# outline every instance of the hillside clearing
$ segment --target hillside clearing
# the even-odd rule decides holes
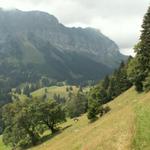
[[[67,97],[68,93],[66,90],[66,89],[70,87],[70,86],[53,86],[49,87],[45,87],[40,89],[33,92],[32,93],[31,95],[34,97],[40,97],[44,96],[45,92],[46,89],[47,91],[46,92],[48,97],[53,98],[54,94],[57,94],[58,96],[58,94],[62,97]],[[74,93],[78,93],[76,92],[80,89],[79,88],[75,86],[71,86],[72,87],[72,92]]]
[[[79,88],[79,87],[72,85],[65,85],[63,86],[56,86],[44,87],[34,91],[34,92],[31,93],[32,97],[37,98],[41,98],[46,94],[47,97],[53,99],[53,98],[55,94],[57,95],[61,95],[59,96],[63,97],[67,98],[70,91],[67,91],[67,88],[73,87],[72,88],[71,92],[75,94],[78,92]],[[15,95],[20,99],[27,99],[28,97],[22,93],[23,94],[19,94],[13,93],[13,95]],[[84,87],[83,90],[83,92],[88,92],[90,89],[90,87]]]

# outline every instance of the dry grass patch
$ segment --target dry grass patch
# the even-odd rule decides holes
[[[150,146],[150,141],[149,143],[150,138],[148,132],[150,125],[147,119],[147,115],[149,117],[150,111],[149,113],[150,103],[150,93],[145,93],[139,94],[132,88],[127,91],[108,104],[112,110],[93,123],[89,123],[86,114],[80,117],[78,122],[74,122],[74,121],[70,119],[65,123],[61,124],[61,132],[46,141],[42,144],[29,149],[32,150],[131,150],[132,148],[135,150],[149,150]],[[139,114],[134,110],[138,107],[142,108],[142,118],[141,115],[141,110]],[[142,146],[144,142],[147,149],[143,148],[136,146]],[[1,150],[7,150],[0,141],[0,146],[2,145],[4,149],[0,149]],[[140,144],[133,145],[135,141]],[[139,121],[137,123],[137,116]],[[146,122],[146,124],[142,124]],[[145,128],[142,127],[145,126]],[[142,128],[142,133],[141,131]]]
[[[90,124],[87,119],[86,115],[80,117],[78,122],[76,123],[71,120],[70,120],[65,124],[62,126],[66,126],[69,124],[73,125],[72,126],[65,130],[60,134],[56,136],[52,139],[39,146],[33,148],[32,150],[129,150],[131,146],[134,127],[134,112],[133,108],[134,104],[137,100],[138,95],[140,97],[133,89],[130,89],[130,90],[126,92],[120,96],[114,101],[108,104],[111,108],[111,111],[107,114],[95,122]]]

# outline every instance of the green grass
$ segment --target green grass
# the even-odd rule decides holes
[[[47,93],[46,94],[48,98],[53,98],[54,94],[55,94],[59,95],[58,94],[62,97],[66,97],[65,98],[68,96],[69,92],[66,91],[66,88],[71,86],[63,85],[65,86],[55,86],[45,87],[37,90],[31,93],[32,96],[38,98],[39,98],[43,97],[45,93],[45,89],[47,89]],[[20,94],[13,94],[19,97],[19,99],[25,99],[29,98],[27,96],[23,94],[19,95]],[[72,86],[73,90],[71,92],[75,94],[78,92],[79,88],[75,86]],[[90,87],[85,87],[83,90],[84,92],[88,92],[90,89]]]
[[[133,149],[138,150],[150,150],[150,104],[146,104],[148,103],[141,105],[140,105],[136,107],[136,130],[134,139],[133,144]]]
[[[72,119],[68,119],[68,121],[60,125],[60,131],[62,131],[53,137],[49,136],[45,142],[41,144],[34,147],[30,148],[30,150],[150,150],[150,93],[145,93],[139,94],[132,88],[127,91],[108,104],[111,109],[111,111],[93,123],[89,123],[88,118],[87,120],[86,114],[80,117],[78,122],[74,122]],[[6,149],[0,140],[0,150],[9,150],[7,147]],[[37,94],[42,93],[42,91],[35,93]],[[45,135],[49,134],[49,132],[46,132]],[[52,89],[55,90],[54,86]]]
[[[86,114],[80,117],[78,122],[74,122],[73,120],[68,120],[66,123],[62,124],[63,129],[64,127],[68,127],[59,134],[48,140],[42,144],[35,147],[31,148],[31,150],[50,150],[48,149],[55,150],[118,150],[127,150],[131,149],[134,127],[134,120],[135,116],[134,111],[134,107],[137,103],[140,98],[145,95],[136,93],[133,88],[132,88],[108,104],[111,108],[111,111],[107,114],[95,122],[91,124],[88,121]]]
[[[2,141],[2,136],[0,136],[0,150],[11,150],[11,148],[4,145]]]
[[[48,87],[42,88],[31,93],[32,96],[35,97],[42,97],[45,93],[45,89],[47,89],[47,96],[51,98],[53,98],[54,94],[58,94],[62,97],[67,97],[68,95],[68,91],[67,93],[66,88],[70,86],[51,86],[52,87]],[[72,86],[73,90],[72,92],[74,93],[78,93],[77,92],[79,88],[75,87],[77,86]]]

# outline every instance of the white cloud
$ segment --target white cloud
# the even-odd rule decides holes
[[[17,8],[23,10],[39,10],[48,12],[51,14],[55,15],[60,21],[62,23],[68,26],[80,26],[84,27],[89,26],[97,28],[101,30],[101,31],[112,39],[119,45],[120,49],[129,49],[133,47],[133,46],[138,40],[140,33],[140,29],[142,22],[143,15],[144,15],[146,11],[149,4],[149,0],[0,0],[0,7],[9,8]]]
[[[134,48],[128,48],[124,49],[120,49],[121,53],[125,55],[129,55],[129,54],[134,57],[136,54],[133,49]]]

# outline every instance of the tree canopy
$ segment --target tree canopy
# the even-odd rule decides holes
[[[58,123],[65,121],[65,114],[59,104],[52,100],[48,100],[34,99],[32,100],[28,99],[26,100],[18,100],[4,106],[2,110],[2,117],[4,125],[3,140],[6,145],[10,145],[13,147],[23,147],[27,146],[31,144],[34,145],[38,142],[40,138],[40,134],[44,132],[45,130],[50,129],[52,133],[53,134],[57,127]]]

